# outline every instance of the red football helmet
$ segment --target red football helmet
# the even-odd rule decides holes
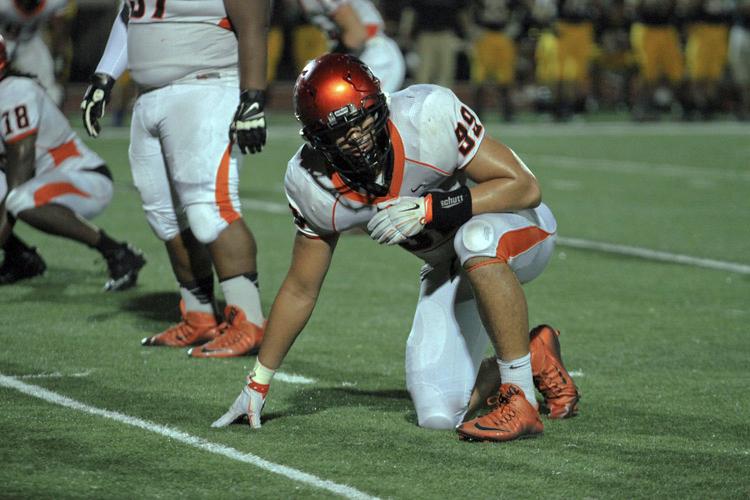
[[[295,115],[303,126],[301,133],[313,148],[321,152],[326,158],[331,168],[337,171],[348,186],[377,197],[387,194],[392,174],[392,149],[387,123],[389,113],[386,98],[380,88],[380,83],[367,66],[354,56],[336,53],[324,55],[308,64],[297,79],[294,90]]]

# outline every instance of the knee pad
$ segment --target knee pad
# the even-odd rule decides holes
[[[144,209],[147,221],[155,234],[161,241],[168,241],[174,239],[181,231],[181,225],[176,214],[170,209],[161,210],[157,209],[152,210]]]
[[[215,204],[205,203],[197,203],[186,207],[187,218],[191,229],[197,240],[204,244],[209,244],[216,240],[218,236],[228,225],[227,221],[219,214],[218,208]]]
[[[464,401],[462,397],[451,397],[440,390],[440,388],[429,384],[419,384],[409,388],[415,407],[417,413],[418,425],[425,428],[440,430],[453,430],[462,420],[466,410]]]
[[[495,257],[497,251],[498,235],[490,222],[476,217],[470,220],[459,229],[454,237],[454,249],[462,265],[471,258],[476,257]]]
[[[6,210],[15,217],[17,217],[19,213],[30,208],[34,208],[35,204],[33,194],[29,189],[25,189],[23,185],[22,185],[8,192],[5,202]]]

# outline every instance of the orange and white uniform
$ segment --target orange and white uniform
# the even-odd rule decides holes
[[[0,33],[5,37],[9,55],[15,68],[22,72],[35,75],[43,86],[50,94],[57,105],[62,104],[63,90],[55,79],[55,73],[54,62],[49,50],[42,38],[41,31],[44,26],[52,18],[62,13],[68,5],[69,0],[47,0],[40,2],[37,8],[31,12],[25,11],[16,0],[0,0]]]
[[[34,175],[31,179],[9,192],[6,201],[6,207],[14,216],[24,210],[52,203],[65,206],[85,218],[90,219],[102,212],[110,202],[113,194],[112,181],[108,176],[96,171],[105,164],[101,157],[88,148],[72,129],[64,116],[40,84],[31,78],[15,76],[7,76],[0,81],[0,134],[4,151],[5,147],[35,134],[35,152]]]
[[[129,156],[134,183],[139,191],[148,222],[158,237],[165,241],[171,240],[189,225],[196,237],[203,243],[213,242],[222,230],[240,217],[238,160],[230,145],[228,128],[239,101],[238,59],[236,38],[227,19],[222,0],[130,0],[129,16],[122,14],[115,22],[104,55],[96,70],[118,78],[126,66],[140,91],[133,110]]]
[[[489,341],[481,322],[468,279],[460,266],[470,258],[480,256],[494,257],[507,262],[523,284],[541,274],[553,252],[557,222],[544,204],[534,209],[506,213],[484,214],[473,217],[461,227],[445,233],[427,229],[401,245],[425,262],[421,272],[420,296],[406,350],[407,387],[415,404],[420,427],[451,428],[460,423],[464,415],[478,370]],[[393,173],[388,195],[371,200],[347,188],[339,177],[311,163],[309,155],[300,149],[289,162],[285,178],[285,189],[298,231],[310,238],[324,237],[353,229],[367,230],[367,224],[377,211],[376,204],[401,196],[420,196],[434,190],[451,191],[466,183],[464,167],[471,161],[485,136],[485,129],[471,109],[460,101],[449,89],[433,85],[414,85],[390,96],[390,117],[388,125],[393,149]]]
[[[396,42],[384,34],[385,23],[381,15],[373,3],[369,0],[299,0],[300,6],[311,23],[327,33],[331,41],[339,38],[339,29],[330,17],[342,6],[349,4],[368,31],[368,37],[362,53],[358,56],[372,71],[374,75],[380,79],[382,89],[387,92],[395,92],[402,87],[405,76],[406,67],[403,56]]]

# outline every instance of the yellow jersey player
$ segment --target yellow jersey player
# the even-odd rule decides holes
[[[471,3],[469,12],[473,42],[472,46],[471,77],[475,95],[474,108],[480,117],[483,116],[484,104],[486,91],[496,86],[499,92],[500,107],[504,121],[512,121],[514,113],[512,94],[516,78],[516,39],[522,34],[525,12],[522,2],[515,0],[475,0]]]
[[[731,24],[734,3],[730,0],[695,0],[693,7],[689,15],[689,22],[686,49],[687,74],[690,82],[692,103],[702,118],[710,119],[719,106],[719,84],[727,63],[729,28]]]

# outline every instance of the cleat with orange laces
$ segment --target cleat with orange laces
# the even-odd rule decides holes
[[[225,310],[226,321],[219,326],[219,335],[212,341],[199,347],[191,348],[188,352],[188,356],[200,358],[214,358],[237,357],[255,353],[258,351],[264,334],[263,328],[247,320],[245,313],[238,306],[228,305]]]
[[[572,378],[566,369],[562,360],[559,339],[560,332],[547,325],[541,325],[534,328],[530,333],[530,345],[532,372],[534,382],[536,387],[544,397],[544,406],[549,412],[549,418],[558,419],[572,417],[577,414],[580,395]]]
[[[141,342],[143,346],[159,346],[184,347],[202,344],[214,339],[218,334],[218,325],[213,313],[209,313],[193,311],[186,311],[184,301],[180,300],[180,311],[183,318],[181,322],[156,335],[143,338]]]
[[[501,384],[497,395],[488,398],[487,403],[492,409],[486,414],[463,423],[457,429],[459,439],[471,441],[508,441],[516,439],[532,437],[543,433],[544,427],[537,410],[529,403],[521,389],[516,384]]]

